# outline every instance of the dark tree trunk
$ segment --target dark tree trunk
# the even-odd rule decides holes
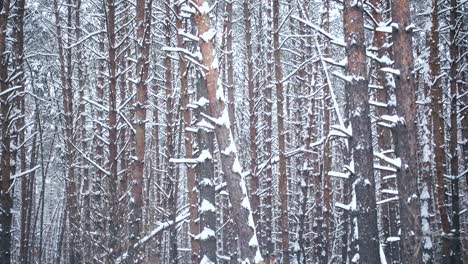
[[[392,1],[393,39],[394,56],[395,62],[394,67],[400,73],[395,78],[396,112],[399,119],[396,123],[394,128],[395,154],[400,160],[400,167],[397,172],[401,228],[400,243],[401,263],[405,264],[410,263],[419,263],[421,260],[421,253],[420,246],[421,239],[420,206],[419,194],[417,182],[417,164],[416,159],[417,155],[416,128],[416,124],[415,85],[413,73],[414,69],[412,44],[412,31],[410,17],[410,3],[408,0]]]
[[[284,117],[284,104],[283,85],[282,81],[283,77],[282,73],[281,54],[279,36],[279,25],[280,21],[279,14],[279,0],[273,0],[272,4],[273,14],[273,45],[274,53],[273,51],[275,74],[275,81],[277,101],[277,117],[278,135],[279,157],[279,185],[280,209],[280,227],[281,240],[282,262],[285,263],[289,263],[289,234],[288,203],[288,183],[285,152],[285,138]]]
[[[237,152],[230,128],[230,124],[228,110],[222,90],[218,89],[218,72],[217,63],[213,63],[216,58],[214,43],[209,34],[211,27],[210,17],[205,8],[202,8],[203,12],[199,12],[195,15],[195,19],[199,36],[204,36],[199,43],[202,56],[202,62],[206,69],[205,76],[207,93],[209,102],[209,112],[215,127],[215,132],[221,159],[222,169],[226,178],[230,199],[232,206],[232,215],[239,238],[240,258],[251,263],[258,263],[261,257],[260,256],[253,217],[250,208],[250,202],[247,195],[247,190],[244,176],[241,173],[242,169],[237,156]],[[199,9],[205,4],[208,4],[204,0],[199,0],[195,2]]]
[[[357,1],[346,0],[344,6],[344,27],[346,47],[346,52],[348,60],[347,71],[350,81],[346,85],[347,97],[349,101],[350,116],[349,116],[352,129],[352,138],[349,140],[354,164],[354,171],[351,175],[350,182],[352,185],[353,199],[356,204],[351,204],[351,210],[353,229],[357,228],[357,242],[358,246],[359,262],[364,263],[379,263],[379,241],[377,225],[377,215],[376,206],[372,139],[370,117],[366,60],[366,49],[365,45],[363,9],[362,2]],[[357,221],[357,227],[355,221]]]

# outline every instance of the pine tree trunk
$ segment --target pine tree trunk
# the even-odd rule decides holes
[[[366,57],[366,52],[364,31],[363,2],[357,1],[346,0],[344,6],[344,28],[346,45],[346,52],[348,60],[347,73],[350,77],[350,81],[346,85],[346,91],[349,101],[350,117],[350,122],[352,129],[352,137],[349,141],[354,165],[354,171],[350,177],[353,193],[353,201],[351,214],[353,218],[353,229],[357,228],[356,238],[359,246],[358,253],[359,262],[364,263],[380,263],[379,250],[379,240],[377,226],[377,217],[373,160],[372,134],[370,119]],[[358,258],[354,254],[353,259]]]
[[[110,262],[115,260],[119,255],[120,250],[119,246],[120,238],[119,240],[118,206],[119,206],[117,193],[118,171],[118,164],[117,157],[118,153],[117,148],[118,141],[117,140],[117,80],[116,71],[117,73],[116,53],[116,37],[115,30],[116,10],[114,0],[107,0],[107,31],[109,43],[108,52],[108,74],[109,78],[108,105],[108,125],[109,129],[108,150],[108,163],[107,167],[109,171],[108,190],[109,213],[108,226],[109,230],[108,245],[110,250],[110,255],[107,261]]]
[[[136,92],[134,112],[135,113],[133,125],[135,129],[135,158],[132,165],[132,179],[133,183],[131,193],[129,220],[130,227],[130,247],[132,248],[129,252],[129,263],[140,263],[143,257],[141,249],[132,247],[141,237],[143,216],[142,212],[143,202],[143,181],[145,162],[145,141],[147,98],[147,81],[149,69],[149,61],[150,25],[152,20],[151,13],[152,0],[138,0],[136,3],[136,41],[137,45],[136,50],[137,61],[136,66],[136,76],[137,80],[136,87]]]
[[[460,205],[459,182],[459,177],[458,133],[458,112],[457,107],[458,103],[457,80],[459,79],[458,74],[458,46],[457,41],[458,0],[450,0],[450,30],[449,34],[450,44],[449,50],[450,56],[450,68],[449,72],[450,78],[450,138],[449,148],[450,164],[451,186],[452,223],[451,230],[451,252],[450,263],[459,264],[463,263],[462,256],[462,251],[460,239]]]
[[[416,124],[415,85],[413,73],[414,69],[412,44],[412,31],[410,17],[410,3],[408,0],[392,1],[392,8],[393,31],[392,35],[393,41],[395,63],[394,68],[400,73],[395,78],[396,111],[399,118],[394,127],[395,154],[400,160],[400,167],[397,172],[401,228],[400,243],[401,263],[405,264],[410,263],[419,263],[421,260],[421,252],[420,247],[421,243],[420,205],[419,194],[417,182],[417,164],[416,159],[417,155],[416,128]]]
[[[283,92],[281,56],[279,37],[279,25],[280,21],[279,14],[279,0],[273,0],[272,4],[273,14],[273,51],[275,74],[275,82],[277,101],[277,117],[278,135],[279,157],[279,185],[280,209],[280,228],[281,240],[282,262],[285,263],[289,263],[289,239],[288,198],[288,183],[285,152],[285,138],[284,117],[284,97]]]
[[[7,99],[10,93],[4,93],[9,87],[7,82],[8,74],[8,60],[5,54],[6,50],[6,38],[8,21],[10,10],[10,0],[5,0],[2,4],[0,12],[0,57],[1,61],[0,66],[0,79],[2,80],[0,83],[0,91],[3,95],[1,97],[1,128],[2,134],[1,173],[2,179],[1,183],[0,202],[0,262],[7,264],[11,263],[10,257],[11,239],[11,233],[12,217],[11,210],[13,206],[13,202],[10,191],[10,179],[11,175],[10,164],[11,153],[10,144],[10,132],[8,128],[10,124],[9,113],[10,105]]]
[[[247,261],[251,263],[258,263],[261,259],[259,251],[254,222],[247,193],[245,179],[242,174],[242,169],[239,162],[235,145],[230,128],[229,114],[222,90],[218,86],[218,70],[216,60],[215,48],[211,36],[212,30],[207,5],[210,6],[205,0],[199,0],[195,2],[200,11],[195,15],[195,19],[198,30],[198,35],[201,37],[199,43],[202,56],[202,62],[206,69],[205,76],[209,106],[210,117],[215,124],[215,132],[219,150],[221,157],[222,170],[226,178],[230,199],[232,206],[232,215],[239,238],[239,242],[240,256],[243,261]]]

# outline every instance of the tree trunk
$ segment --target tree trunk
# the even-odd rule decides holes
[[[392,35],[393,41],[395,65],[394,66],[399,73],[395,78],[396,111],[399,119],[396,123],[394,129],[395,153],[400,160],[400,167],[397,172],[398,186],[398,193],[400,209],[401,232],[400,241],[401,263],[405,264],[410,263],[419,263],[421,260],[421,252],[420,248],[421,236],[420,213],[420,204],[418,187],[417,182],[417,149],[416,134],[417,132],[415,120],[416,116],[414,70],[412,42],[412,31],[410,17],[410,3],[408,0],[392,1],[392,8],[393,31]]]
[[[450,78],[450,137],[449,149],[450,163],[451,187],[452,223],[450,234],[451,242],[451,250],[450,263],[459,264],[463,263],[462,256],[462,252],[460,238],[460,205],[459,182],[459,172],[458,168],[459,164],[458,147],[458,116],[457,112],[458,98],[457,85],[458,75],[458,71],[457,67],[458,63],[458,49],[457,38],[458,0],[450,0],[450,31],[449,35],[450,43],[449,51],[450,55],[450,68],[449,72]]]
[[[9,113],[10,109],[10,104],[8,98],[10,93],[6,92],[9,87],[7,80],[8,76],[8,56],[5,54],[7,46],[6,40],[8,20],[10,13],[10,0],[6,0],[2,2],[0,17],[0,57],[1,61],[0,66],[0,91],[2,95],[1,98],[1,126],[2,138],[1,147],[2,151],[1,156],[1,175],[0,210],[0,262],[7,264],[11,262],[10,258],[11,238],[11,230],[12,218],[11,209],[13,205],[13,202],[10,191],[10,179],[11,175],[10,164],[11,153],[10,144],[10,132],[8,128],[10,125]]]
[[[279,25],[280,21],[279,14],[279,0],[273,0],[272,4],[273,14],[273,45],[274,53],[273,51],[275,74],[275,81],[277,101],[277,118],[278,134],[279,156],[279,186],[280,208],[280,230],[281,238],[282,262],[285,263],[289,263],[289,230],[288,207],[288,181],[286,168],[285,145],[284,113],[283,109],[284,105],[283,85],[282,81],[283,77],[282,75],[281,54],[279,38]]]
[[[240,256],[242,260],[252,263],[257,263],[261,261],[253,218],[247,193],[246,184],[238,158],[235,145],[230,128],[230,122],[227,108],[222,90],[218,86],[218,68],[214,45],[211,25],[208,10],[209,4],[203,0],[199,0],[195,2],[200,12],[195,14],[195,19],[200,39],[199,43],[202,56],[202,62],[206,69],[205,76],[209,106],[210,117],[215,125],[215,130],[218,147],[221,157],[222,170],[226,178],[228,188],[233,211],[233,216],[237,232],[239,236],[239,242]]]
[[[232,27],[233,15],[233,1],[226,1],[226,52],[227,74],[227,85],[228,103],[228,107],[229,119],[231,126],[231,131],[233,136],[235,135],[236,125],[237,125],[235,115],[235,92],[234,77],[233,54],[233,31]]]
[[[133,248],[133,246],[140,238],[142,231],[142,213],[143,199],[142,195],[143,189],[143,181],[145,162],[145,132],[146,126],[147,90],[147,83],[149,68],[149,51],[151,22],[152,0],[138,0],[136,3],[136,41],[137,45],[136,52],[137,59],[136,70],[136,79],[137,77],[136,90],[135,106],[134,110],[135,114],[133,125],[135,129],[135,160],[133,160],[132,169],[133,183],[131,193],[130,212],[129,216],[130,232],[130,247],[134,249],[129,250],[129,263],[139,263],[142,261],[141,248]]]
[[[273,210],[274,206],[273,199],[273,176],[272,163],[271,161],[273,157],[272,146],[273,139],[272,132],[273,127],[272,123],[273,105],[272,100],[273,66],[273,44],[272,37],[273,33],[272,10],[271,1],[268,1],[266,8],[267,25],[266,42],[266,73],[265,86],[263,91],[264,101],[264,114],[263,118],[265,123],[264,134],[265,145],[264,150],[266,155],[265,166],[265,187],[271,190],[266,192],[264,202],[266,205],[264,209],[264,236],[261,240],[266,241],[266,249],[264,255],[266,262],[273,263],[276,261],[276,257],[274,253],[276,237],[273,233],[273,219],[274,221]]]
[[[118,143],[117,138],[117,78],[116,46],[115,24],[116,16],[115,0],[107,0],[107,18],[108,50],[108,79],[109,83],[108,102],[108,124],[109,128],[108,151],[108,163],[107,167],[109,171],[108,190],[109,213],[108,226],[109,230],[108,245],[110,252],[108,263],[114,261],[118,256],[120,251],[119,244],[120,241],[119,234],[120,227],[118,221],[118,206],[119,206],[117,193],[118,173],[118,164],[117,157],[118,153],[117,146]]]
[[[245,28],[245,33],[247,58],[247,74],[248,90],[249,112],[249,131],[250,169],[250,182],[251,204],[254,221],[257,227],[258,226],[260,214],[259,210],[260,202],[258,193],[259,181],[256,168],[257,154],[257,148],[256,143],[257,131],[256,127],[257,123],[257,118],[255,108],[256,102],[254,80],[254,63],[252,42],[251,25],[250,4],[250,0],[244,0],[243,5],[243,9]]]
[[[353,199],[356,204],[351,204],[351,214],[353,217],[353,229],[357,229],[357,233],[353,234],[357,237],[359,248],[358,253],[351,258],[355,259],[358,258],[360,263],[379,263],[379,239],[378,234],[373,159],[372,136],[370,117],[366,60],[366,49],[365,45],[363,9],[361,0],[357,2],[349,0],[346,0],[344,6],[344,27],[346,46],[346,52],[348,60],[347,73],[350,77],[350,82],[346,84],[346,90],[349,101],[350,117],[350,122],[352,129],[352,137],[349,142],[352,153],[352,159],[354,163],[354,170],[351,175],[350,180],[353,192]]]

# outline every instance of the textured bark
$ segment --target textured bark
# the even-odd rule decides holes
[[[331,221],[331,177],[327,175],[331,168],[332,161],[331,144],[330,139],[324,140],[323,151],[323,162],[322,166],[323,180],[323,205],[324,209],[323,214],[324,235],[323,246],[323,252],[326,254],[321,254],[321,263],[328,263],[331,241],[330,235],[333,229]],[[323,91],[323,136],[327,138],[330,130],[330,96],[329,85],[324,77],[325,81]],[[330,23],[329,19],[330,5],[330,0],[323,1],[321,19],[322,27],[326,32],[330,32]],[[330,41],[326,38],[322,41],[323,55],[325,57],[330,57]]]
[[[273,51],[275,74],[275,82],[277,101],[277,117],[278,135],[279,157],[279,185],[280,209],[280,227],[281,241],[282,261],[285,263],[289,263],[289,230],[288,207],[288,181],[286,168],[285,145],[284,111],[283,109],[284,105],[283,85],[282,81],[283,77],[282,73],[281,56],[279,37],[279,25],[280,21],[279,14],[279,0],[273,0],[272,4],[273,14],[273,45],[274,53]]]
[[[399,261],[399,249],[397,241],[387,241],[387,237],[394,237],[398,236],[397,216],[398,212],[398,202],[391,202],[380,205],[381,211],[382,230],[385,243],[384,250],[388,262]],[[395,107],[390,104],[390,95],[393,91],[390,73],[386,73],[380,69],[388,66],[378,61],[375,67],[377,74],[377,84],[383,88],[376,91],[377,102],[386,103],[387,107],[377,107],[376,111],[379,117],[391,114]],[[392,133],[388,128],[381,126],[376,126],[377,131],[378,151],[381,152],[392,150]],[[374,35],[374,44],[377,49],[377,54],[380,59],[386,56],[391,59],[391,47],[386,47],[386,33],[375,30]],[[391,175],[393,172],[383,171],[379,171],[381,181],[381,201],[391,196],[382,192],[382,190],[396,190],[396,179],[384,177]],[[373,0],[372,3],[376,8],[372,10],[372,14],[376,22],[376,27],[386,19],[385,11],[387,5],[381,0]]]
[[[228,106],[229,119],[231,126],[231,131],[233,136],[235,135],[236,125],[237,125],[235,115],[235,92],[234,77],[233,54],[233,32],[232,28],[233,20],[233,2],[233,0],[226,1],[226,47],[227,81]]]
[[[308,235],[310,231],[310,218],[308,211],[311,204],[309,200],[312,195],[311,190],[312,177],[314,176],[314,165],[318,161],[312,159],[312,149],[311,145],[316,138],[315,129],[315,99],[313,96],[314,91],[313,72],[313,64],[308,62],[307,66],[299,71],[299,80],[307,89],[306,91],[310,98],[306,103],[308,109],[307,113],[306,134],[304,141],[304,148],[305,150],[300,170],[301,184],[300,192],[301,192],[299,223],[298,240],[300,249],[298,253],[298,263],[307,263],[311,261],[310,254],[314,252],[308,249],[311,247],[310,242],[312,236]],[[301,39],[300,45],[301,55],[301,63],[303,63],[312,56],[312,38],[308,37],[305,39]],[[304,35],[310,33],[310,28],[305,28],[304,23],[299,23],[299,34]],[[303,1],[303,6],[308,6],[309,4],[307,0]]]
[[[199,209],[198,213],[200,221],[200,234],[196,237],[200,242],[201,249],[200,254],[201,261],[204,263],[216,263],[216,234],[215,236],[216,226],[215,187],[215,177],[213,160],[214,146],[214,132],[212,128],[202,126],[208,121],[203,117],[201,113],[208,113],[208,105],[206,102],[207,93],[206,86],[206,80],[200,75],[198,79],[197,88],[197,93],[198,101],[195,113],[197,121],[196,125],[198,130],[196,137],[198,158],[197,159],[196,172],[198,180],[198,188],[200,192]]]
[[[25,143],[25,102],[24,93],[25,89],[24,78],[24,64],[23,66],[24,58],[24,18],[25,0],[19,0],[16,4],[15,22],[16,26],[14,30],[16,39],[15,60],[16,70],[20,71],[16,84],[20,86],[20,94],[17,99],[19,108],[21,115],[17,126],[20,130],[19,135],[19,139],[16,145],[19,145]],[[21,177],[21,207],[20,230],[20,238],[19,259],[20,263],[27,263],[28,249],[29,237],[29,233],[27,233],[28,219],[31,209],[31,203],[32,193],[30,193],[28,189],[30,178],[25,176]],[[22,173],[26,170],[26,147],[22,146],[20,150],[20,169]],[[35,163],[32,159],[30,163]]]
[[[84,97],[85,97],[85,74],[83,70],[84,63],[83,58],[82,44],[78,42],[76,46],[77,73],[79,96],[80,99],[78,113],[79,111],[79,136],[81,143],[81,149],[86,156],[89,156],[86,123],[86,109]],[[83,230],[82,241],[83,239],[83,252],[88,253],[92,252],[91,241],[89,234],[91,230],[90,215],[90,177],[88,164],[84,157],[80,157],[80,163],[82,168],[80,173],[83,183],[81,197],[82,195]],[[80,17],[81,13],[81,0],[75,0],[76,9],[75,12],[75,33],[76,41],[78,41],[82,38],[81,19]],[[83,254],[83,263],[90,263],[90,254]]]
[[[444,234],[448,234],[450,229],[447,211],[445,203],[445,189],[444,166],[444,159],[445,155],[444,148],[444,133],[443,104],[441,81],[438,77],[440,73],[439,42],[439,33],[437,29],[439,28],[439,22],[437,14],[438,10],[438,1],[434,1],[432,18],[431,41],[429,48],[430,53],[429,58],[430,73],[432,82],[431,93],[431,105],[432,111],[431,111],[434,136],[434,148],[435,172],[437,179],[436,189],[437,193],[437,205],[441,222],[442,231]],[[449,255],[449,240],[442,236],[441,254],[446,259]]]
[[[450,0],[450,30],[449,34],[450,44],[449,50],[450,56],[450,68],[449,72],[450,80],[450,135],[449,151],[450,161],[451,189],[452,221],[450,240],[451,238],[451,250],[450,263],[459,264],[463,263],[462,256],[462,251],[460,239],[460,205],[459,182],[459,173],[458,136],[458,116],[457,112],[458,98],[457,86],[458,74],[458,47],[457,40],[458,0]]]
[[[266,83],[263,92],[264,102],[264,115],[263,117],[265,125],[264,132],[264,138],[265,142],[264,151],[266,158],[264,172],[265,170],[265,186],[268,188],[273,188],[273,174],[271,161],[273,153],[272,150],[272,130],[273,128],[272,123],[273,105],[272,101],[273,63],[273,45],[272,37],[273,33],[272,16],[272,10],[271,1],[268,1],[266,8],[267,25],[266,40]],[[275,238],[272,231],[273,227],[273,209],[274,205],[273,200],[273,191],[272,190],[265,193],[264,204],[266,204],[264,211],[264,236],[261,240],[266,241],[266,246],[264,255],[264,259],[269,263],[274,263],[276,260],[274,252],[275,246]]]
[[[254,222],[250,208],[250,203],[247,194],[247,190],[245,180],[241,173],[241,169],[230,127],[228,111],[222,90],[218,88],[218,72],[217,63],[213,63],[216,58],[214,45],[212,39],[206,37],[199,42],[202,58],[202,63],[206,68],[205,77],[207,88],[207,92],[209,103],[209,112],[215,124],[215,132],[219,150],[221,157],[222,170],[226,178],[230,199],[232,206],[232,215],[239,238],[240,259],[252,263],[258,263],[261,259],[259,251]],[[195,19],[199,36],[211,35],[205,33],[209,32],[211,28],[209,15],[206,8],[207,2],[203,0],[199,0],[195,2],[199,9],[203,5],[202,12],[196,12]]]
[[[103,210],[102,187],[101,183],[104,177],[104,173],[100,170],[95,170],[92,185],[93,196],[92,197],[92,214],[93,226],[97,231],[93,234],[93,239],[97,245],[106,243],[104,234],[103,233],[105,229],[105,222],[103,214],[99,213]],[[104,119],[104,114],[102,109],[98,108],[96,110],[97,121],[95,127],[95,132],[93,136],[93,142],[95,153],[94,159],[97,164],[104,164],[104,143],[102,139]],[[103,106],[104,96],[104,79],[105,71],[104,60],[100,60],[98,66],[97,81],[95,90],[97,103]],[[99,52],[105,57],[105,53],[104,41],[105,35],[103,34],[99,34],[98,39]],[[105,27],[103,19],[100,26]],[[95,254],[103,252],[100,250],[96,250]],[[94,248],[99,249],[99,246]]]
[[[8,74],[8,58],[5,53],[6,51],[6,38],[8,21],[10,13],[10,0],[6,0],[2,2],[3,6],[0,6],[0,57],[1,61],[0,66],[0,79],[2,80],[0,83],[0,92],[4,95],[0,97],[1,103],[1,126],[2,136],[1,147],[2,151],[1,156],[1,176],[0,209],[0,263],[10,264],[11,233],[12,218],[11,209],[13,206],[13,202],[10,191],[10,179],[11,175],[10,160],[11,156],[10,141],[11,141],[9,128],[10,122],[9,112],[11,107],[8,98],[10,93],[4,93],[9,87],[7,82]]]
[[[256,126],[257,124],[257,115],[255,109],[256,97],[255,97],[254,74],[254,64],[251,28],[250,0],[244,0],[243,5],[243,9],[245,29],[247,69],[248,94],[249,108],[249,137],[250,165],[250,182],[251,204],[254,221],[258,226],[260,213],[259,211],[260,201],[258,193],[259,183],[256,166],[257,156],[257,148],[256,144],[257,130]]]
[[[133,124],[135,131],[135,158],[132,164],[132,177],[133,183],[131,193],[130,211],[129,215],[130,235],[130,243],[132,250],[129,250],[129,263],[140,263],[142,260],[141,249],[132,246],[139,240],[142,232],[143,181],[145,162],[145,133],[146,127],[147,91],[147,82],[149,67],[149,53],[151,13],[152,0],[138,0],[136,3],[136,41],[137,45],[136,50],[137,61],[136,66],[136,76],[137,80],[136,87],[136,94],[134,111],[135,113]]]
[[[353,195],[356,203],[355,208],[351,208],[351,214],[353,218],[353,225],[355,225],[354,219],[358,220],[353,229],[357,228],[357,242],[359,246],[359,262],[364,263],[380,263],[379,250],[379,240],[377,226],[377,217],[375,191],[375,184],[373,172],[373,154],[369,104],[367,71],[366,62],[366,52],[364,31],[363,2],[347,0],[344,5],[344,27],[346,47],[346,52],[348,60],[347,73],[350,77],[351,81],[346,84],[346,91],[349,102],[350,116],[350,122],[352,129],[352,138],[349,140],[354,164],[354,172],[349,179],[352,185]]]
[[[66,164],[67,170],[66,174],[67,180],[66,184],[67,208],[69,212],[67,215],[70,227],[70,245],[69,260],[72,264],[80,260],[79,251],[79,224],[77,210],[76,183],[74,167],[74,129],[73,106],[72,75],[72,58],[71,49],[64,50],[62,31],[59,8],[57,1],[54,1],[54,8],[56,27],[56,34],[58,46],[60,69],[60,77],[62,92],[65,121],[65,134],[64,141],[66,148]],[[72,8],[71,1],[67,0],[67,46],[71,46],[72,16]]]
[[[116,52],[116,40],[115,27],[116,15],[115,0],[107,0],[107,31],[109,44],[108,49],[108,80],[109,84],[108,99],[108,125],[109,129],[108,148],[108,162],[106,167],[110,173],[108,183],[108,197],[109,209],[108,222],[109,234],[107,243],[110,250],[109,256],[107,260],[109,264],[118,257],[120,250],[119,245],[120,241],[119,236],[119,232],[120,228],[118,220],[118,205],[119,207],[117,190],[118,176],[118,162],[117,158],[118,153],[117,146],[118,142],[117,137],[117,79],[116,70],[117,72]]]
[[[166,170],[165,180],[166,184],[166,193],[168,196],[166,207],[170,220],[174,220],[177,212],[177,201],[176,192],[178,187],[177,184],[174,164],[170,162],[170,159],[175,156],[175,124],[177,121],[177,115],[175,117],[173,84],[172,75],[172,63],[168,53],[164,58],[164,66],[165,70],[164,75],[165,102],[166,124],[165,156]],[[177,240],[177,235],[175,226],[171,226],[169,229],[169,263],[178,263]],[[165,46],[171,47],[171,33],[172,35],[170,13],[171,15],[170,5],[170,1],[166,0],[165,7],[165,12],[166,18],[164,28],[165,36],[164,34]]]
[[[400,119],[395,125],[394,129],[395,153],[401,162],[401,166],[397,173],[401,228],[400,243],[401,263],[419,263],[421,260],[421,239],[420,206],[419,194],[417,182],[417,149],[416,134],[417,132],[415,120],[416,116],[414,70],[412,42],[412,31],[410,17],[410,3],[408,0],[392,1],[392,19],[394,24],[392,33],[395,63],[393,67],[399,71],[399,75],[395,76],[396,113]]]
[[[198,192],[196,184],[197,180],[194,168],[192,165],[187,165],[187,185],[188,197],[190,208],[190,221],[189,228],[191,251],[191,264],[197,264],[201,261],[200,254],[200,241],[194,238],[200,232],[200,228],[198,218]],[[188,107],[190,100],[188,81],[188,69],[186,60],[183,56],[179,56],[179,73],[182,97],[184,128],[189,128],[192,124],[192,116]],[[186,158],[192,158],[193,154],[192,132],[188,131],[184,129],[185,136],[184,140],[185,146],[185,152]],[[181,4],[175,4],[174,9],[179,16],[176,19],[176,26],[179,31],[184,31],[183,17],[180,17],[181,11]],[[177,48],[184,48],[184,39],[182,35],[177,34]]]

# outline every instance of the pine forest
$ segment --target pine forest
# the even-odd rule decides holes
[[[335,264],[436,264],[468,264],[468,0],[0,0],[0,264]]]

